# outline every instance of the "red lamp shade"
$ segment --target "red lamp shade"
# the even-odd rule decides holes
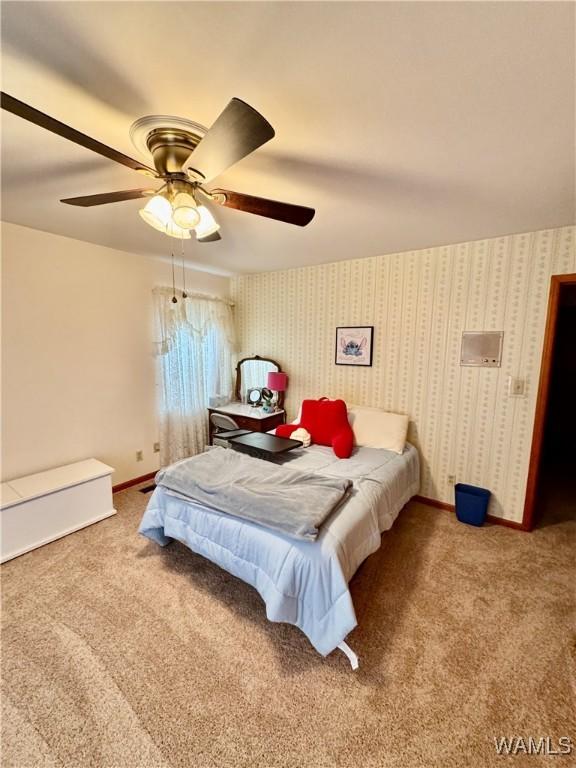
[[[267,388],[273,391],[280,392],[286,391],[287,385],[287,374],[283,372],[269,372],[267,375]]]

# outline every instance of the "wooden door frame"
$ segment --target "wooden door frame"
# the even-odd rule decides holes
[[[534,524],[534,516],[537,494],[537,489],[544,436],[553,361],[560,295],[562,285],[576,283],[576,274],[552,275],[549,295],[547,317],[543,348],[538,391],[536,403],[534,424],[523,517],[522,528],[527,531],[531,531]]]

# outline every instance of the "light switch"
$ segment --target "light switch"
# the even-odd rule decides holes
[[[525,392],[525,381],[523,378],[519,378],[510,376],[508,378],[508,394],[511,396],[524,396]]]

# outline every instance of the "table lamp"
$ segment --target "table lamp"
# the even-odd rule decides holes
[[[276,371],[267,373],[267,388],[277,393],[276,394],[276,410],[279,410],[278,401],[278,394],[285,391],[287,387],[287,374],[280,371]]]

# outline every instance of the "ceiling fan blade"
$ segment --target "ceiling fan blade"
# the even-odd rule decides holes
[[[220,232],[215,232],[202,238],[197,238],[197,241],[202,243],[207,242],[211,242],[218,241],[222,239],[219,233]]]
[[[137,199],[150,196],[154,194],[154,190],[140,189],[129,190],[69,198],[60,200],[60,202],[71,205],[83,207],[88,207],[101,205],[111,203]]]
[[[275,133],[273,128],[263,116],[248,104],[237,98],[233,98],[222,112],[185,162],[182,169],[202,181],[209,181],[274,137]]]
[[[123,154],[59,121],[5,93],[1,91],[1,107],[7,111],[62,137],[93,151],[107,158],[137,171],[156,177],[155,170]]]
[[[224,206],[261,216],[274,219],[299,226],[306,226],[313,218],[315,214],[315,209],[303,206],[276,201],[221,189],[210,190],[214,201]]]

